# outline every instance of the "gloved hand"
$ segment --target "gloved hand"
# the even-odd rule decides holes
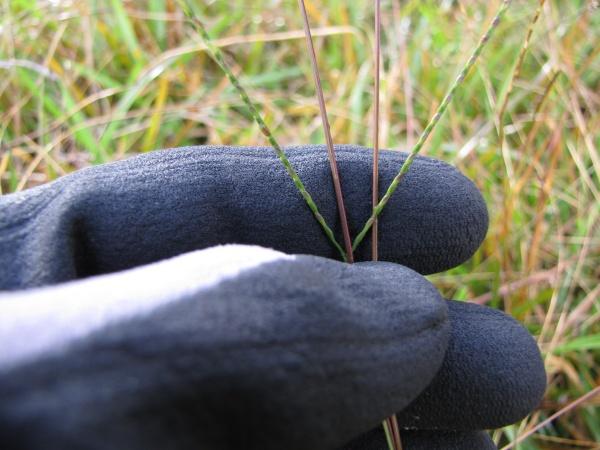
[[[487,210],[475,186],[454,168],[433,159],[418,158],[380,218],[380,262],[342,264],[270,148],[195,147],[162,151],[80,171],[49,184],[0,198],[0,289],[8,291],[0,295],[0,448],[176,449],[386,449],[380,422],[397,411],[405,449],[483,449],[495,447],[483,431],[518,421],[537,405],[545,388],[545,374],[537,346],[526,330],[505,314],[482,306],[445,300],[422,275],[446,270],[468,259],[481,243],[487,228]],[[366,149],[339,145],[337,152],[351,230],[355,233],[370,214],[371,155]],[[307,146],[287,149],[287,153],[328,222],[340,233],[325,148]],[[382,151],[380,166],[381,189],[387,186],[406,155]],[[355,256],[368,261],[369,247],[365,242]]]

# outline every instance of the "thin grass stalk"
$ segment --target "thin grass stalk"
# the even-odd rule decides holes
[[[396,415],[394,414],[388,419],[391,424],[393,433],[395,440],[396,450],[403,450],[403,448],[400,433]]]
[[[384,420],[382,424],[384,431],[388,448],[393,450],[394,448],[394,444],[393,433],[390,424],[387,419],[385,420]]]
[[[380,86],[381,64],[381,0],[375,0],[375,30],[374,95],[374,127],[373,162],[372,185],[372,205],[374,209],[379,201],[379,137],[380,107]],[[384,429],[388,446],[390,450],[402,450],[401,440],[398,426],[396,416],[392,415],[384,420],[382,425]],[[376,216],[373,223],[371,244],[373,261],[378,261],[378,222]]]
[[[504,125],[505,116],[511,94],[513,92],[515,80],[519,78],[527,51],[528,51],[535,26],[537,24],[546,0],[539,0],[538,6],[529,24],[526,36],[523,44],[521,48],[514,68],[511,74],[510,80],[498,113],[498,137],[501,153],[504,154],[504,150],[506,143]],[[505,220],[509,220],[511,215],[505,215]]]
[[[509,450],[514,448],[520,443],[551,423],[559,417],[576,408],[585,402],[592,399],[596,396],[600,395],[600,386],[597,386],[587,393],[570,403],[560,410],[535,426],[522,435],[517,437],[514,441],[501,449],[502,450]]]
[[[373,156],[372,193],[372,207],[375,208],[379,201],[379,130],[380,108],[380,77],[381,55],[381,7],[380,0],[375,0],[375,64],[374,71],[375,75],[374,86],[374,133]],[[373,221],[372,232],[372,261],[378,261],[378,221],[376,216]]]
[[[502,215],[501,230],[501,235],[506,236],[510,235],[510,229],[512,225],[516,199],[518,192],[515,186],[517,182],[513,182],[509,163],[510,159],[510,155],[506,153],[507,147],[504,123],[509,100],[513,90],[515,81],[519,76],[528,49],[535,25],[539,19],[545,0],[539,0],[538,6],[534,15],[530,21],[524,42],[519,52],[518,58],[510,77],[506,91],[501,102],[497,118],[497,127],[500,152],[504,159],[506,169],[509,176],[505,178],[502,184],[505,191],[505,203],[504,208],[505,214]],[[509,265],[510,258],[508,246],[503,246],[502,268],[509,277],[511,272]],[[506,307],[509,312],[512,307],[508,303]]]
[[[400,182],[413,163],[414,159],[422,148],[432,132],[435,128],[451,102],[458,87],[462,85],[467,75],[473,67],[488,42],[497,28],[502,18],[510,6],[513,0],[503,0],[495,16],[473,52],[447,93],[433,116],[420,136],[419,139],[402,165],[398,173],[392,181],[385,194],[374,209],[372,214],[366,222],[363,228],[356,237],[353,243],[353,250],[356,250],[372,226],[375,220],[381,213],[398,187]]]
[[[525,56],[529,48],[532,35],[536,24],[537,24],[546,0],[539,0],[538,6],[530,22],[524,43],[520,50],[516,64],[512,74],[498,114],[498,129],[500,145],[503,146],[505,138],[503,123],[510,96],[514,88],[514,82],[520,75]]]
[[[278,157],[306,203],[328,238],[340,254],[343,260],[347,262],[347,254],[337,241],[332,230],[327,224],[313,199],[306,189],[303,183],[287,157],[283,149],[279,144],[245,90],[226,62],[220,49],[214,45],[209,35],[201,21],[194,16],[187,0],[177,0],[177,1],[187,18],[194,26],[201,38],[207,49],[208,53],[226,75],[230,82],[237,91],[245,105],[249,110],[254,120],[258,125],[262,134],[264,135],[273,148]]]
[[[542,123],[537,117],[549,96],[551,91],[561,72],[558,71],[553,73],[544,89],[544,92],[541,96],[531,116],[534,124],[530,131],[529,131],[526,139],[522,145],[520,146],[519,153],[525,153],[527,149],[532,148],[533,139],[537,136]],[[540,159],[545,149],[541,148],[533,155],[533,162],[525,162],[525,159],[518,165],[515,173],[521,174],[513,190],[515,193],[519,193],[523,188],[525,184],[529,179],[537,163]],[[524,169],[522,168],[526,165],[528,166]]]
[[[387,445],[390,450],[401,450],[403,449],[400,437],[400,433],[396,417],[397,416],[393,415],[388,418],[384,420],[382,424],[386,438]]]
[[[298,0],[299,6],[302,14],[304,30],[311,63],[314,81],[327,148],[328,155],[334,188],[345,247],[347,260],[349,263],[353,262],[352,240],[350,235],[343,195],[332,137],[323,92],[316,54],[313,43],[308,16],[304,0]]]
[[[498,137],[501,154],[505,153],[506,142],[504,122],[509,100],[514,87],[515,81],[520,75],[525,56],[529,47],[534,28],[541,14],[545,0],[539,0],[538,6],[529,24],[528,30],[523,44],[521,48],[514,68],[511,75],[508,86],[502,101],[498,114]],[[513,214],[512,214],[514,198],[519,192],[518,187],[519,179],[511,191],[509,180],[506,180],[504,184],[505,190],[509,190],[506,194],[505,210],[510,213],[503,215],[503,220],[502,224],[504,234],[508,234]],[[508,255],[505,255],[504,261],[509,261]]]

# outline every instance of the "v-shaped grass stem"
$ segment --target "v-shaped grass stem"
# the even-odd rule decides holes
[[[353,243],[353,250],[355,251],[375,222],[377,218],[381,213],[398,187],[400,182],[412,164],[416,156],[420,151],[430,135],[439,122],[452,100],[457,89],[464,81],[468,73],[475,64],[483,49],[487,44],[510,5],[512,0],[503,0],[503,1],[497,13],[468,60],[450,88],[434,115],[429,122],[397,174],[393,180],[382,198],[377,205],[373,208],[373,212],[358,235],[356,237]]]
[[[347,254],[337,241],[333,232],[324,219],[312,197],[308,192],[300,178],[288,159],[283,149],[279,144],[263,119],[256,107],[250,99],[247,93],[227,64],[220,49],[213,44],[211,39],[202,22],[195,17],[188,3],[188,0],[177,0],[184,13],[188,19],[194,26],[204,43],[207,51],[211,57],[220,67],[239,94],[263,134],[269,142],[306,203],[328,238],[334,246],[339,252],[343,260],[347,262]],[[347,247],[351,250],[351,245]]]

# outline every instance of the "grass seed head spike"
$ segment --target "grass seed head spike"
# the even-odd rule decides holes
[[[499,143],[503,151],[505,138],[504,125],[504,119],[509,99],[514,88],[515,80],[519,77],[526,54],[529,47],[535,26],[537,24],[546,0],[539,0],[538,6],[530,22],[526,35],[525,40],[517,58],[517,62],[511,75],[509,83],[498,113],[498,125]]]
[[[350,235],[343,195],[331,133],[323,92],[316,55],[313,43],[308,16],[305,5],[304,0],[298,0],[299,5],[303,21],[304,30],[312,68],[315,86],[327,148],[334,188],[342,230],[345,249],[348,262],[353,263],[353,258],[352,243]]]
[[[353,250],[357,249],[376,219],[381,213],[391,197],[396,190],[400,182],[412,164],[414,159],[421,149],[447,109],[452,100],[457,89],[463,82],[492,36],[498,25],[511,4],[512,0],[503,0],[495,16],[473,52],[455,80],[433,116],[420,136],[418,141],[415,145],[402,165],[398,173],[393,180],[382,198],[373,210],[373,212],[358,235],[356,237],[353,243]]]
[[[258,125],[261,132],[267,139],[273,148],[288,174],[292,179],[295,185],[327,237],[338,251],[344,261],[347,261],[347,254],[337,241],[332,230],[327,224],[324,218],[319,211],[317,206],[285,154],[282,148],[277,141],[254,104],[250,99],[247,93],[227,64],[220,49],[213,44],[209,35],[201,21],[193,14],[188,2],[188,0],[177,0],[182,10],[188,19],[194,26],[204,43],[211,58],[218,64],[238,93],[249,110],[253,118]]]

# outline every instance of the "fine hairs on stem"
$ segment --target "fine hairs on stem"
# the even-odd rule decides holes
[[[317,59],[313,43],[308,16],[305,5],[304,0],[298,0],[299,5],[301,12],[308,50],[311,62],[316,93],[318,100],[321,117],[326,143],[338,209],[346,253],[347,262],[351,263],[354,261],[353,256],[352,243],[347,218],[337,163],[331,133],[323,92],[318,66]]]
[[[433,116],[420,136],[418,141],[413,148],[406,159],[384,195],[377,205],[373,208],[373,212],[358,235],[356,237],[353,243],[353,251],[357,248],[373,225],[376,219],[381,213],[397,188],[400,182],[412,164],[416,156],[420,151],[430,135],[439,122],[452,100],[457,89],[464,81],[467,75],[475,63],[496,29],[502,18],[510,6],[512,0],[503,0],[498,11],[470,57],[455,80]]]
[[[213,44],[211,39],[202,22],[195,17],[189,4],[189,0],[176,0],[188,19],[194,26],[206,47],[207,52],[223,71],[233,86],[237,91],[245,105],[249,110],[254,120],[258,125],[262,134],[266,137],[269,142],[306,203],[328,238],[341,255],[343,261],[347,261],[347,254],[337,241],[332,230],[327,224],[313,199],[306,189],[282,148],[277,141],[243,87],[226,62],[220,49]]]

